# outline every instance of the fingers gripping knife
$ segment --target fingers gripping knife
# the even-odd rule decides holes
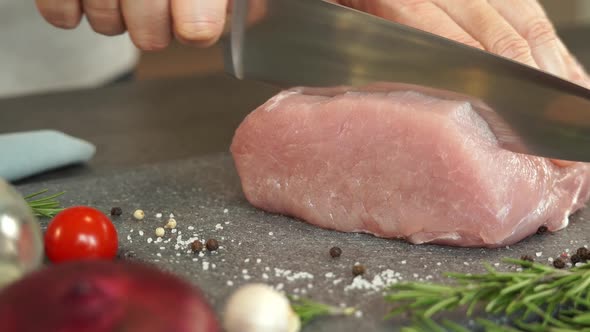
[[[322,0],[234,0],[231,22],[231,31],[224,41],[226,70],[239,79],[259,80],[284,87],[301,86],[323,87],[346,85],[356,86],[378,82],[402,83],[444,91],[449,98],[456,98],[459,94],[463,100],[470,100],[475,108],[486,121],[504,148],[514,151],[558,159],[590,162],[590,90],[523,64],[425,32],[408,27]]]

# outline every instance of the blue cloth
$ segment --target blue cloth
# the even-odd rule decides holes
[[[57,168],[65,166],[89,161],[94,155],[96,151],[95,146],[90,143],[58,131],[50,130],[35,131],[0,134],[0,177],[1,177],[11,182]]]

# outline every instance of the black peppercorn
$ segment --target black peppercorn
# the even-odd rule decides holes
[[[534,258],[533,260],[532,256],[528,255],[523,255],[522,257],[521,255],[521,260],[526,261],[534,262]]]
[[[579,255],[577,254],[573,254],[570,258],[570,260],[572,264],[573,265],[574,265],[579,262],[581,262],[581,259]]]
[[[342,250],[338,247],[332,247],[329,252],[331,256],[331,257],[336,258],[341,256],[342,252]]]
[[[201,252],[203,249],[203,243],[198,240],[196,240],[191,243],[191,249],[196,253]]]
[[[590,259],[590,252],[587,248],[583,247],[581,247],[577,249],[576,253],[580,258],[582,262],[585,262]]]
[[[562,258],[556,258],[553,262],[553,266],[558,269],[563,269],[566,265]]]
[[[537,231],[536,233],[539,235],[541,235],[547,232],[548,230],[547,226],[540,226]]]
[[[219,247],[218,241],[214,239],[208,239],[206,242],[206,247],[208,251],[214,251],[218,249]]]
[[[365,273],[365,267],[362,265],[354,265],[352,269],[352,273],[355,277],[359,275],[361,275]]]
[[[121,216],[122,214],[122,209],[119,207],[113,207],[111,210],[110,214],[113,216]]]

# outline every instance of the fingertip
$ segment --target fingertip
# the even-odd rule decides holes
[[[174,31],[176,38],[181,42],[185,44],[202,47],[207,47],[216,43],[219,39],[223,31],[223,22],[219,21],[194,21],[190,22],[184,21],[186,22],[176,22]]]
[[[63,29],[74,29],[80,24],[82,17],[82,9],[79,1],[75,0],[55,1],[57,0],[37,0],[36,3],[38,10],[43,18],[49,23],[54,26]]]
[[[150,52],[154,52],[161,51],[167,48],[170,43],[170,39],[154,38],[147,36],[143,37],[135,35],[136,34],[131,34],[131,39],[135,46],[139,49],[143,51]]]
[[[173,26],[174,34],[181,43],[203,47],[207,47],[216,43],[220,38],[223,33],[226,17],[228,5],[228,0],[172,0],[172,8]]]

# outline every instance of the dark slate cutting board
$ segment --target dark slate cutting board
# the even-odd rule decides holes
[[[442,281],[441,273],[449,271],[464,272],[483,272],[482,262],[498,263],[502,257],[518,257],[527,253],[542,263],[568,249],[573,250],[589,242],[588,230],[590,226],[585,220],[587,211],[573,215],[569,228],[556,234],[534,236],[517,245],[496,250],[452,248],[428,245],[414,246],[400,241],[381,239],[361,234],[347,234],[323,230],[287,217],[268,214],[251,207],[243,197],[231,157],[227,154],[215,154],[194,159],[164,163],[74,179],[58,180],[18,186],[24,194],[43,188],[68,191],[62,201],[67,205],[91,205],[109,213],[111,207],[118,206],[124,210],[123,216],[113,218],[118,228],[122,252],[133,252],[136,259],[148,261],[189,279],[201,287],[218,310],[222,308],[226,298],[236,287],[247,282],[264,282],[283,289],[290,293],[304,289],[308,297],[336,305],[342,303],[360,308],[363,317],[321,319],[314,322],[304,331],[398,331],[398,322],[382,320],[389,307],[382,299],[382,290],[378,287],[371,290],[347,289],[352,283],[351,268],[356,261],[367,267],[365,278],[371,284],[376,275],[387,276],[402,280],[425,280]],[[185,245],[175,250],[179,233],[183,242],[196,233],[201,238],[216,238],[222,247],[217,254],[207,254],[202,258],[189,253]],[[156,239],[154,232],[157,227],[164,225],[171,212],[178,222],[177,233],[171,234],[169,230],[161,243],[148,242],[148,238]],[[343,256],[332,260],[327,251],[336,245],[343,249]],[[146,218],[141,221],[134,220],[131,215],[135,209],[145,210]],[[163,213],[163,218],[156,218],[156,213]]]

